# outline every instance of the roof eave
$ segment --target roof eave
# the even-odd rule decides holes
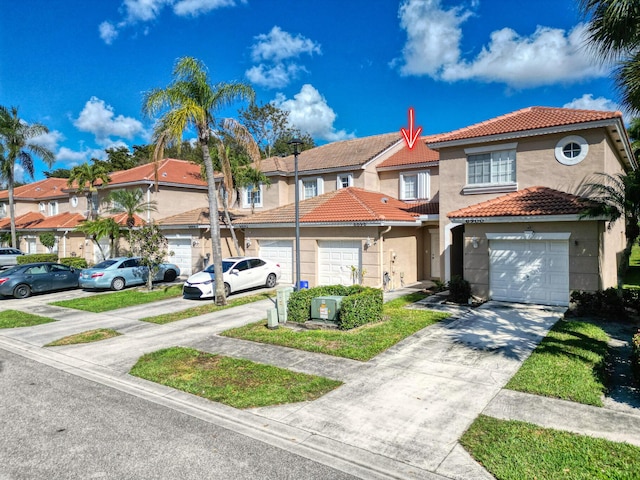
[[[398,165],[382,167],[380,166],[376,167],[376,171],[384,171],[405,170],[415,168],[424,168],[439,167],[439,161],[432,161],[430,162],[423,162],[419,163]]]
[[[589,221],[595,221],[610,220],[605,217],[585,217],[580,214],[564,214],[562,215],[524,215],[520,216],[516,215],[504,216],[482,217],[471,217],[449,218],[452,223],[461,224],[499,223],[520,223],[524,222],[529,223],[554,222]]]

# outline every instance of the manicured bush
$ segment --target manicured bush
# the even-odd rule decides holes
[[[337,285],[323,286],[308,289],[304,289],[292,292],[288,302],[287,313],[288,321],[299,323],[305,323],[310,317],[312,299],[316,297],[325,296],[347,296],[362,292],[366,287],[358,285],[347,286]]]
[[[634,373],[636,383],[640,386],[640,330],[632,337],[632,369]]]
[[[58,254],[27,254],[23,255],[17,257],[17,263],[22,264],[38,262],[58,262]]]
[[[347,296],[342,300],[341,307],[339,314],[338,328],[342,330],[346,330],[354,328],[370,323],[380,321],[382,317],[383,297],[382,290],[374,288],[365,288],[363,291]]]
[[[64,257],[59,259],[59,263],[75,268],[80,269],[87,268],[88,266],[86,259],[79,257]]]
[[[459,276],[453,276],[448,283],[449,295],[449,300],[456,303],[467,304],[469,299],[471,295],[471,288],[470,283],[466,280]]]
[[[619,292],[616,288],[611,287],[605,290],[601,290],[593,292],[574,291],[571,293],[572,313],[576,316],[592,316],[612,319],[623,320],[629,317],[627,309],[629,308],[637,310],[638,300],[638,292],[628,291]]]

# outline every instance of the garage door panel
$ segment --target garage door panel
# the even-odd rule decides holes
[[[280,284],[293,284],[293,242],[286,240],[259,240],[259,256],[262,258],[273,261],[279,264],[281,269],[281,273]]]
[[[361,268],[360,252],[361,244],[359,241],[318,241],[318,283],[321,285],[328,285],[337,284],[348,285],[352,284],[352,267]]]
[[[568,256],[568,241],[544,241],[491,240],[490,245],[490,285],[491,297],[497,300],[527,303],[534,303],[560,305],[567,305],[569,299],[568,276],[569,269]]]
[[[180,269],[182,276],[189,276],[193,273],[192,256],[192,247],[190,238],[167,238],[168,246],[168,250],[174,254],[169,257],[168,261],[177,265]]]

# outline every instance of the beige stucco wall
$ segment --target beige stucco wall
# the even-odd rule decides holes
[[[530,228],[537,233],[555,233],[566,232],[570,233],[569,242],[569,289],[593,291],[602,288],[600,280],[600,268],[599,253],[601,249],[601,230],[598,221],[583,220],[583,221],[547,223],[523,223],[519,222],[511,223],[465,224],[464,244],[464,278],[471,283],[473,294],[486,300],[489,296],[489,242],[486,237],[486,233],[505,233],[522,234],[525,229]],[[472,236],[478,238],[478,248],[474,248],[471,241]]]
[[[438,201],[440,185],[439,167],[419,168],[412,168],[408,167],[400,170],[386,170],[378,172],[379,182],[379,191],[384,194],[396,198],[400,198],[400,174],[415,171],[415,172],[428,171],[429,173],[429,198],[423,199],[419,199],[421,200]]]

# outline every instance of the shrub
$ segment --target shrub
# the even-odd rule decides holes
[[[75,268],[80,269],[87,268],[88,266],[86,259],[79,257],[65,257],[60,259],[59,258],[59,263]]]
[[[51,249],[55,246],[56,240],[55,235],[51,232],[44,232],[38,236],[41,244],[49,249]]]
[[[611,287],[605,290],[601,290],[593,292],[573,291],[571,294],[571,301],[574,305],[573,313],[577,316],[593,316],[605,318],[626,319],[628,316],[627,307],[631,308],[638,303],[638,294],[631,292],[621,294],[616,288]]]
[[[288,321],[299,323],[304,323],[310,318],[311,304],[313,298],[323,296],[347,296],[362,292],[366,288],[359,285],[346,286],[338,285],[333,285],[329,286],[322,286],[309,289],[304,289],[292,292],[288,302],[287,313]]]
[[[37,262],[58,262],[58,254],[27,254],[23,255],[17,257],[17,264],[23,264]]]
[[[634,373],[635,377],[636,383],[640,384],[640,330],[632,337],[632,369]]]
[[[355,328],[365,324],[379,321],[382,317],[383,297],[382,290],[369,287],[360,292],[346,296],[342,301],[338,319],[338,329],[345,330]]]
[[[467,304],[471,295],[471,288],[470,283],[466,280],[459,276],[453,276],[448,283],[449,295],[449,300],[456,303]]]

